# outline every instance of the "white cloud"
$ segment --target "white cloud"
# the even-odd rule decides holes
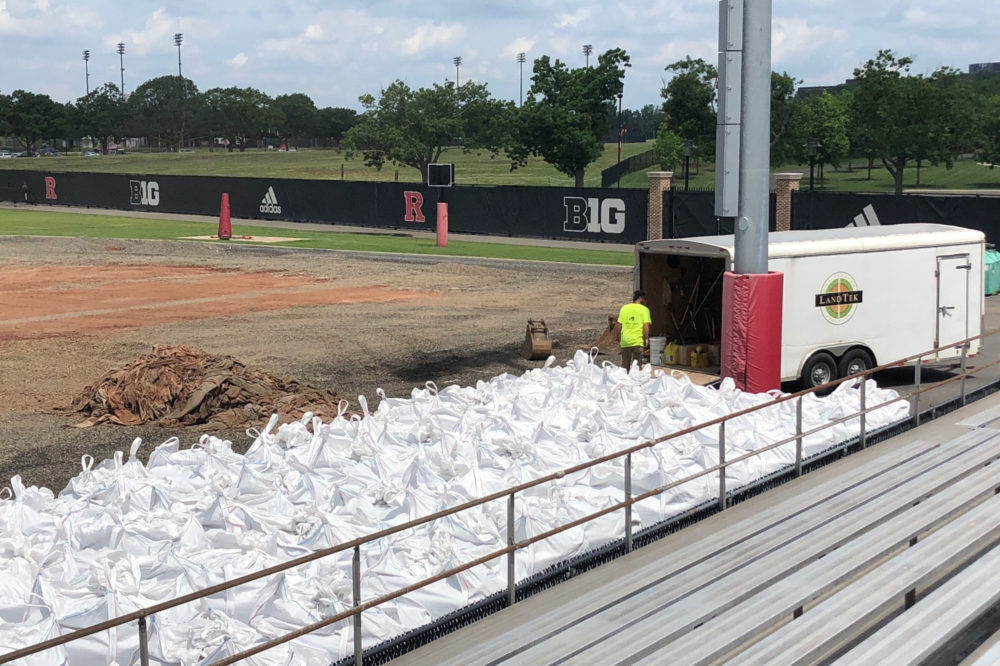
[[[778,63],[785,62],[796,57],[826,49],[831,44],[843,44],[849,36],[843,29],[823,25],[811,26],[807,21],[797,18],[785,18],[773,21],[772,38],[772,63]]]
[[[307,40],[313,41],[322,38],[323,34],[323,28],[319,25],[314,24],[306,27],[302,36]]]
[[[524,37],[519,37],[505,46],[503,50],[503,54],[509,57],[514,56],[519,53],[530,53],[535,45],[535,41]]]
[[[229,64],[236,67],[241,67],[248,62],[248,59],[244,52],[239,52],[235,56],[225,61]]]
[[[438,45],[452,45],[465,36],[466,31],[463,25],[450,25],[446,24],[440,25],[430,24],[417,27],[409,38],[402,42],[402,53],[409,55],[416,54]]]
[[[589,18],[591,14],[590,10],[586,8],[581,8],[575,12],[568,14],[561,14],[558,18],[556,25],[557,28],[574,28]]]

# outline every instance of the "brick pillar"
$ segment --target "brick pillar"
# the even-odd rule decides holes
[[[674,172],[664,172],[648,172],[649,184],[649,193],[647,227],[647,240],[663,239],[663,219],[664,215],[663,206],[663,193],[671,189],[671,180]]]
[[[780,231],[786,231],[791,229],[792,209],[792,192],[800,190],[800,184],[803,174],[799,173],[774,173],[775,180],[776,202],[776,211],[775,230]]]

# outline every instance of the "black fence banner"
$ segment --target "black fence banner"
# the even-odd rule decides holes
[[[871,226],[921,222],[953,225],[983,231],[989,243],[1000,244],[1000,197],[980,196],[908,194],[901,195],[813,192],[794,192],[792,200],[792,229],[822,229],[852,226]]]
[[[728,235],[734,233],[733,218],[720,218],[715,216],[715,199],[713,191],[686,191],[672,189],[664,192],[664,200],[663,209],[665,218],[663,227],[664,237],[673,238],[681,238],[716,235]],[[776,196],[772,192],[769,197],[769,231],[775,231],[776,207]]]
[[[219,214],[222,193],[229,193],[231,213],[236,218],[283,220],[431,231],[435,229],[438,202],[449,204],[449,230],[458,233],[535,237],[632,244],[646,238],[648,199],[646,190],[548,187],[472,187],[432,188],[414,184],[285,179],[103,174],[0,170],[0,200],[83,207],[208,215]]]

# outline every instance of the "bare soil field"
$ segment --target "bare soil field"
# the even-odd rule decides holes
[[[174,241],[115,241],[13,237],[0,241],[0,485],[18,473],[28,485],[45,485],[58,492],[79,470],[80,458],[87,453],[102,461],[142,437],[142,459],[160,442],[177,435],[184,447],[195,443],[203,432],[197,427],[166,430],[155,426],[72,428],[82,416],[57,412],[110,369],[121,366],[161,344],[176,344],[232,356],[262,370],[336,391],[359,410],[358,395],[364,395],[372,409],[378,405],[377,387],[391,397],[405,396],[425,383],[471,385],[505,372],[518,374],[542,364],[519,356],[527,318],[544,318],[549,325],[555,358],[561,363],[596,340],[610,314],[629,298],[632,287],[631,269],[542,263],[366,254]],[[239,430],[212,433],[231,439],[237,449],[245,449],[253,439]]]

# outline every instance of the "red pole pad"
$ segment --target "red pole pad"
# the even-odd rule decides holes
[[[783,297],[783,274],[776,272],[748,275],[725,272],[723,282],[723,303],[721,357],[721,373],[723,377],[731,377],[741,390],[757,393],[780,388],[781,372],[781,337]]]

